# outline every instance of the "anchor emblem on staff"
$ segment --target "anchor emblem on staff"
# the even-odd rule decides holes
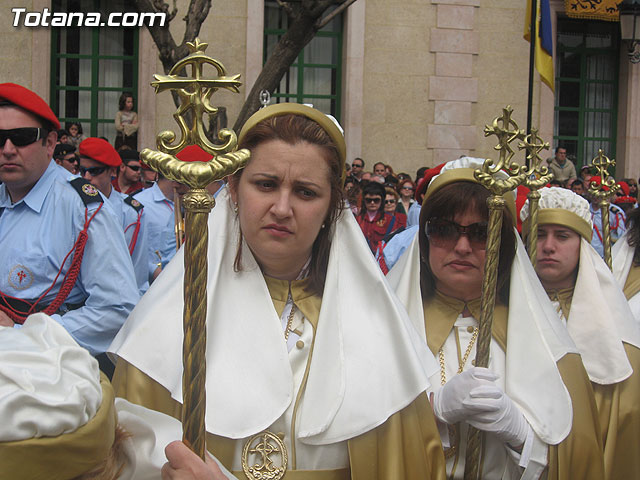
[[[538,129],[532,128],[530,134],[517,146],[520,150],[525,149],[527,152],[527,159],[529,163],[529,169],[525,166],[521,167],[526,174],[523,185],[530,189],[528,194],[530,213],[525,230],[527,230],[527,248],[530,260],[535,269],[537,261],[537,241],[538,219],[538,204],[541,197],[539,190],[550,182],[554,176],[546,166],[542,165],[543,160],[540,156],[541,150],[549,150],[549,143],[542,140],[538,135]]]
[[[609,178],[608,170],[610,166],[615,166],[615,160],[609,159],[600,148],[597,155],[592,161],[592,165],[596,168],[601,181],[598,183],[591,180],[588,190],[589,194],[597,200],[601,213],[602,240],[604,255],[604,259],[610,270],[612,269],[611,245],[611,233],[609,219],[609,212],[610,198],[613,197],[620,188],[620,185],[616,183],[614,178]]]
[[[188,43],[190,54],[175,64],[168,75],[155,75],[155,81],[151,83],[158,93],[168,90],[175,91],[181,100],[181,104],[173,115],[181,130],[181,140],[175,144],[176,134],[171,131],[163,131],[157,137],[157,152],[146,148],[140,154],[143,161],[156,171],[170,179],[188,185],[191,189],[184,195],[184,204],[186,211],[185,232],[184,279],[184,302],[183,319],[184,329],[183,352],[183,406],[182,410],[183,442],[204,460],[205,456],[205,410],[206,344],[207,280],[208,215],[216,202],[205,189],[208,184],[231,175],[245,166],[250,154],[246,149],[234,151],[237,147],[237,137],[233,130],[222,128],[218,134],[219,145],[212,143],[205,135],[203,117],[205,113],[215,119],[219,109],[211,105],[210,96],[220,88],[239,93],[240,75],[227,77],[225,68],[220,62],[204,54],[208,45],[197,39],[192,43]],[[197,145],[214,157],[206,162],[183,162],[173,156],[188,145]],[[203,77],[204,65],[214,66],[218,75],[213,78]],[[187,76],[186,68],[191,66],[191,77]]]
[[[492,193],[487,200],[489,211],[488,232],[481,299],[481,316],[479,324],[475,365],[488,368],[493,317],[495,308],[497,280],[500,246],[501,240],[500,235],[505,205],[504,195],[523,183],[527,174],[526,169],[512,161],[514,152],[510,145],[513,141],[525,139],[525,134],[511,118],[512,108],[508,105],[503,111],[503,115],[494,119],[491,126],[487,125],[484,131],[485,136],[495,135],[498,139],[498,144],[493,148],[500,153],[497,161],[486,159],[482,168],[475,171],[473,176]],[[470,427],[468,433],[464,476],[464,480],[476,480],[480,478],[480,453],[482,449],[482,438],[480,430]],[[499,172],[506,173],[507,177],[502,179],[496,177]]]

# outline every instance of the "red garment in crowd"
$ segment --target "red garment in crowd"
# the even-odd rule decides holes
[[[359,225],[366,239],[371,251],[375,253],[379,243],[385,235],[398,228],[395,224],[398,223],[391,215],[383,212],[378,212],[374,218],[370,221],[366,211],[357,217],[356,217]]]
[[[128,195],[136,193],[145,188],[145,185],[140,181],[138,181],[131,185],[125,192],[121,192],[117,177],[113,178],[112,179],[112,185],[115,189],[117,191]]]

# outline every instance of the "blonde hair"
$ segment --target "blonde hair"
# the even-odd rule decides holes
[[[124,443],[132,435],[119,425],[116,428],[114,441],[107,457],[98,465],[91,470],[71,480],[115,480],[119,478],[125,466],[124,453]]]

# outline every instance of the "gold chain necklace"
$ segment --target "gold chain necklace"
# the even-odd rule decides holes
[[[296,306],[297,305],[293,304],[292,305],[291,311],[288,317],[286,328],[284,334],[285,341],[287,341],[291,330],[294,314],[296,310]]]
[[[462,373],[468,359],[470,355],[472,349],[477,339],[478,333],[478,327],[475,327],[473,331],[471,339],[466,349],[461,361],[459,363],[459,367],[456,374]],[[443,347],[441,347],[438,353],[440,367],[441,385],[445,385],[446,381],[445,361],[444,356]]]
[[[451,425],[447,424],[447,425],[451,446],[444,451],[445,459],[448,459],[456,455],[459,441],[459,432],[455,425]],[[478,327],[475,327],[473,331],[471,339],[462,358],[459,362],[459,367],[457,371],[457,374],[463,373],[462,372],[478,336]],[[441,385],[444,386],[446,382],[445,357],[444,359],[444,345],[439,349],[438,354],[440,369]]]

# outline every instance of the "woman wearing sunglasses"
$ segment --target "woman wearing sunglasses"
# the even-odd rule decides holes
[[[342,184],[346,149],[341,129],[322,113],[304,105],[284,103],[262,108],[248,120],[239,135],[239,145],[252,151],[247,166],[230,179],[227,190],[221,192],[209,220],[207,335],[206,424],[209,451],[242,478],[277,478],[275,469],[284,468],[284,479],[436,479],[444,477],[444,458],[434,419],[425,392],[431,375],[437,373],[437,363],[383,278],[350,212],[344,212]],[[180,418],[182,396],[181,367],[183,253],[181,249],[140,302],[110,349],[119,356],[114,383],[119,396]],[[177,470],[174,462],[167,469]]]
[[[408,254],[401,258],[387,277],[406,306],[412,319],[425,331],[428,345],[440,364],[440,381],[431,387],[433,409],[443,434],[448,478],[463,479],[468,426],[482,430],[484,446],[480,462],[483,479],[539,478],[545,470],[551,479],[601,479],[603,471],[601,447],[591,389],[579,356],[567,334],[557,323],[554,311],[532,268],[514,229],[515,203],[513,194],[507,195],[502,227],[497,283],[498,287],[488,368],[474,367],[486,249],[489,192],[475,181],[473,171],[482,165],[482,160],[465,157],[446,164],[428,186],[421,212],[419,232]]]

